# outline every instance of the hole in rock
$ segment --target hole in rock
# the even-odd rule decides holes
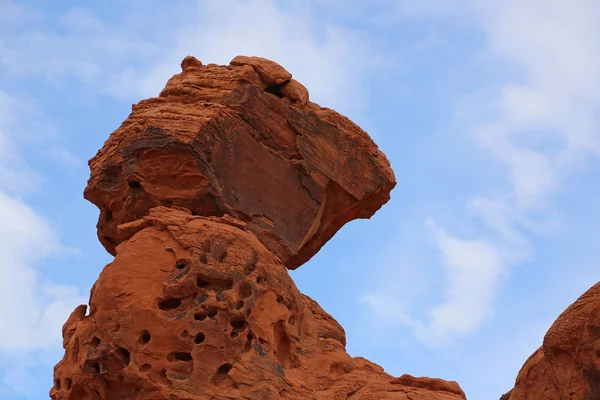
[[[170,361],[176,361],[189,362],[193,361],[193,358],[190,352],[171,352],[166,358]]]
[[[117,353],[120,357],[125,365],[126,366],[128,366],[130,362],[130,352],[126,349],[122,347],[118,347],[117,349]]]
[[[232,364],[227,363],[220,366],[217,372],[217,375],[225,375],[229,373],[229,372],[232,368]]]
[[[230,333],[230,337],[232,338],[236,338],[239,335],[237,331],[233,331]]]
[[[143,364],[139,369],[139,371],[143,373],[147,373],[151,371],[152,367],[150,364]]]
[[[207,316],[210,318],[214,318],[217,314],[218,313],[218,309],[215,307],[210,307],[207,312]]]
[[[66,378],[65,381],[65,385],[67,390],[70,390],[72,386],[72,379],[70,378]]]
[[[93,348],[97,348],[100,345],[101,341],[99,337],[94,336],[92,339],[91,344]]]
[[[263,278],[260,276],[259,275],[256,279],[257,284],[261,284],[263,282]]]
[[[164,311],[172,310],[178,308],[181,304],[181,299],[179,298],[171,298],[159,302],[159,309],[163,310]]]
[[[201,332],[195,336],[194,341],[195,344],[201,344],[205,339],[205,334]]]
[[[185,330],[181,333],[181,337],[185,338],[189,336],[189,332],[186,330]]]
[[[87,360],[84,365],[84,371],[89,372],[94,372],[99,374],[100,372],[100,366],[98,362],[96,361],[91,360]]]
[[[280,295],[278,295],[276,301],[277,299],[277,301],[280,305],[283,301],[283,297]]]
[[[227,375],[232,368],[232,364],[227,363],[222,365],[218,368],[217,372],[213,379],[213,384],[222,387],[230,385],[233,383],[232,379]]]
[[[223,263],[224,262],[226,261],[228,255],[227,250],[224,250],[222,254],[221,254],[219,258],[219,262]]]
[[[206,317],[207,316],[203,313],[195,313],[194,315],[194,319],[198,321],[203,321]]]
[[[240,310],[244,305],[244,301],[241,300],[237,302],[235,308],[236,310]]]
[[[179,262],[176,264],[176,268],[180,270],[185,269],[186,265],[186,263],[184,262]]]
[[[234,330],[239,331],[243,330],[247,326],[247,322],[245,318],[241,317],[234,317],[230,322],[230,324]]]
[[[197,283],[198,288],[206,288],[210,286],[211,289],[224,290],[231,290],[233,286],[233,280],[230,278],[216,278],[204,276],[201,275],[197,277],[196,285]]]
[[[265,90],[267,92],[275,95],[280,98],[283,98],[284,96],[281,92],[281,84],[269,84]]]
[[[210,282],[200,277],[198,277],[197,280],[197,286],[198,288],[202,288],[206,287],[210,285]]]
[[[56,379],[55,384],[56,389],[60,390],[61,388],[61,384],[60,379]]]
[[[261,345],[263,345],[269,342],[261,337],[259,337],[258,340]]]
[[[117,165],[110,165],[103,169],[101,177],[102,176],[110,180],[117,178],[122,171],[121,167]]]
[[[111,210],[109,208],[105,213],[105,218],[104,218],[106,222],[108,222],[112,221],[113,217],[113,214]]]
[[[149,343],[149,342],[151,339],[151,335],[149,331],[147,330],[143,330],[139,338],[139,343],[143,345]]]
[[[130,181],[128,184],[130,189],[141,189],[142,187],[140,182],[133,180],[135,181]]]
[[[252,347],[252,342],[254,339],[254,335],[250,330],[247,335],[247,340],[243,348],[243,353],[246,353],[250,351]]]
[[[274,329],[275,347],[274,353],[276,357],[279,362],[284,368],[288,368],[292,367],[291,343],[289,339],[285,330],[284,321],[280,321],[274,325]]]

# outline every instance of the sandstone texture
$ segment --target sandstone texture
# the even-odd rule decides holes
[[[600,283],[597,283],[585,293],[562,313],[551,327],[545,336],[541,347],[527,360],[517,376],[514,388],[509,392],[502,396],[501,400],[595,400],[600,399]]]
[[[357,218],[369,218],[386,202],[395,183],[394,175],[385,156],[366,133],[348,119],[332,110],[308,102],[308,91],[278,64],[256,57],[235,57],[230,66],[204,65],[189,56],[182,63],[183,72],[171,78],[159,97],[145,100],[134,106],[132,114],[110,137],[104,146],[90,162],[91,176],[84,196],[101,210],[98,228],[99,239],[111,255],[124,239],[118,232],[118,226],[142,218],[155,206],[182,206],[198,216],[221,216],[227,214],[246,223],[247,228],[288,268],[293,269],[307,261],[347,222]]]
[[[464,393],[455,382],[404,375],[395,379],[371,361],[347,355],[344,329],[313,300],[299,292],[287,271],[306,262],[348,221],[372,216],[388,199],[396,180],[387,160],[364,131],[334,111],[322,108],[308,100],[308,91],[278,64],[261,58],[239,56],[228,66],[205,65],[191,56],[182,61],[182,73],[171,78],[158,98],[147,99],[134,106],[132,114],[111,136],[90,163],[91,176],[84,195],[101,209],[97,235],[115,259],[105,267],[91,290],[89,305],[77,306],[63,327],[64,358],[55,366],[52,400],[331,399],[465,400]]]

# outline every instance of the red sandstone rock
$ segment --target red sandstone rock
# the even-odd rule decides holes
[[[391,383],[420,388],[426,388],[431,390],[442,391],[459,395],[465,397],[465,394],[459,386],[457,382],[451,381],[447,381],[435,378],[421,377],[414,377],[408,374],[405,374],[392,380]]]
[[[294,269],[308,260],[347,222],[357,218],[368,218],[389,199],[389,192],[395,185],[394,175],[385,156],[365,132],[345,117],[331,110],[308,105],[308,91],[276,63],[261,58],[236,57],[230,66],[204,66],[191,56],[182,61],[183,72],[171,78],[159,97],[145,100],[134,106],[132,114],[110,137],[104,146],[90,162],[91,176],[84,196],[101,209],[98,227],[99,238],[107,250],[114,255],[116,246],[123,240],[117,233],[118,225],[142,218],[150,208],[162,205],[184,207],[201,216],[229,214],[246,223],[249,230],[289,268]]]
[[[570,399],[593,400],[600,399],[600,283],[597,283],[561,314],[551,327],[545,336],[541,347],[527,360],[516,378],[515,387],[509,392],[502,396],[501,400],[557,400]]]
[[[436,379],[389,376],[382,368],[362,358],[352,358],[345,352],[345,330],[313,300],[299,292],[286,270],[303,264],[345,223],[356,218],[368,218],[387,201],[395,182],[387,161],[365,132],[341,115],[308,102],[308,92],[280,66],[265,59],[237,57],[229,67],[205,66],[191,56],[182,60],[183,73],[171,78],[159,98],[142,101],[90,162],[92,174],[84,195],[101,209],[98,233],[105,247],[117,257],[105,267],[91,291],[89,315],[85,316],[86,306],[79,306],[63,325],[65,355],[55,368],[54,385],[50,393],[53,400],[280,399],[350,399],[457,400],[466,398],[456,383]]]

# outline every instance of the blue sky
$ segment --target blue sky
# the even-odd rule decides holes
[[[399,181],[390,201],[372,220],[350,222],[308,263],[292,273],[299,289],[314,298],[346,328],[349,354],[365,356],[395,375],[406,373],[458,380],[470,400],[496,400],[511,387],[522,363],[541,343],[543,335],[560,312],[600,278],[596,237],[600,227],[598,172],[600,145],[600,3],[594,0],[567,2],[556,0],[461,0],[277,1],[273,0],[165,1],[0,1],[0,398],[14,400],[45,399],[52,383],[52,367],[62,356],[60,328],[74,307],[87,301],[89,290],[104,265],[112,260],[96,240],[97,209],[81,198],[88,176],[87,162],[129,113],[131,104],[158,93],[186,55],[193,55],[206,63],[226,64],[238,54],[263,56],[277,61],[308,87],[313,101],[344,113],[369,132],[389,158]]]

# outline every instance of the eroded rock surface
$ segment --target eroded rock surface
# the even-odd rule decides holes
[[[110,137],[104,146],[90,162],[91,176],[84,196],[101,210],[98,226],[99,238],[107,250],[114,255],[116,246],[124,239],[117,233],[118,225],[142,218],[155,206],[181,206],[200,216],[219,216],[228,214],[247,223],[248,229],[289,268],[294,269],[308,260],[347,222],[357,218],[368,218],[386,202],[395,183],[394,175],[385,156],[366,133],[344,116],[308,101],[308,91],[278,64],[257,57],[236,57],[229,66],[205,65],[190,56],[182,62],[183,72],[170,79],[159,97],[145,100],[134,106],[132,114]]]
[[[600,399],[600,283],[597,283],[585,293],[562,313],[551,327],[545,336],[541,347],[527,360],[517,376],[514,388],[503,396],[501,400],[561,400],[565,399],[592,400]]]
[[[236,57],[230,66],[205,65],[189,56],[182,63],[183,73],[172,78],[158,98],[142,101],[90,163],[92,174],[85,195],[102,210],[98,227],[102,243],[116,257],[103,271],[91,291],[88,316],[84,305],[76,308],[63,327],[65,357],[55,368],[52,400],[281,399],[335,399],[465,400],[464,394],[455,382],[405,375],[396,379],[368,360],[350,357],[345,350],[346,340],[343,328],[313,300],[299,292],[287,271],[309,259],[341,226],[352,219],[369,217],[388,200],[395,179],[387,161],[364,131],[339,114],[309,102],[307,90],[279,65],[260,58]]]

